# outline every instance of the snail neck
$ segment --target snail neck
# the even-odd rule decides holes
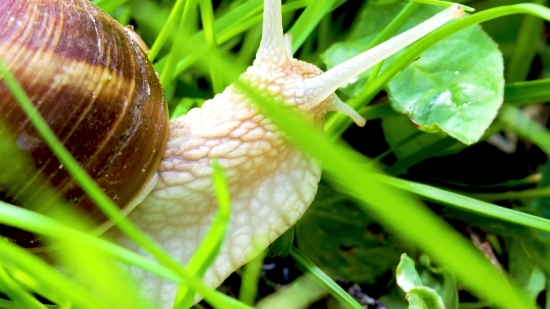
[[[211,160],[216,159],[226,172],[231,196],[232,210],[225,241],[218,257],[205,276],[205,282],[216,287],[235,270],[251,258],[252,248],[263,249],[289,228],[300,218],[315,196],[321,170],[316,161],[290,145],[281,135],[276,126],[250,106],[246,97],[230,86],[224,92],[205,102],[201,109],[195,109],[171,123],[168,143],[157,174],[158,180],[153,190],[129,215],[130,219],[178,260],[186,264],[196,250],[210,226],[217,209],[217,205],[212,182]],[[175,292],[175,286],[167,284],[150,274],[144,272],[139,274],[141,281],[146,283],[154,298],[164,298],[160,302],[170,304]],[[118,241],[137,250],[123,235],[115,236]]]

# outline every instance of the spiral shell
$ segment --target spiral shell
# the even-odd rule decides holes
[[[122,208],[132,200],[157,170],[168,137],[168,113],[161,86],[153,67],[142,51],[120,24],[87,0],[1,0],[0,5],[0,59],[6,64],[58,138],[103,190]],[[55,157],[26,117],[0,76],[0,123],[4,124],[14,144],[33,158],[35,170],[30,173],[23,168],[8,171],[10,180],[8,184],[1,181],[7,171],[0,171],[0,199],[20,205],[28,204],[39,199],[46,188],[52,186],[80,209],[99,222],[105,219]],[[24,243],[33,238],[5,227],[0,229],[4,236]]]

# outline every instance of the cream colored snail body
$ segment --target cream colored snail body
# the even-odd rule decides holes
[[[156,173],[141,184],[139,188],[151,188],[150,193],[143,189],[137,200],[144,200],[129,213],[128,217],[183,264],[187,263],[207,231],[217,207],[211,181],[211,161],[217,159],[228,175],[232,204],[232,213],[225,240],[219,255],[205,277],[205,282],[216,287],[232,272],[249,260],[253,245],[263,249],[294,224],[302,215],[314,198],[321,173],[320,164],[290,144],[279,134],[278,129],[252,107],[248,98],[232,85],[197,109],[193,109],[170,124],[168,140]],[[347,81],[453,18],[459,17],[464,13],[460,6],[455,5],[414,28],[324,73],[312,64],[293,59],[289,39],[284,37],[281,20],[280,0],[265,0],[262,40],[254,62],[241,77],[284,102],[290,108],[297,108],[309,115],[311,124],[320,124],[327,111],[340,111],[348,115],[360,126],[366,121],[336,96],[333,92]],[[173,300],[176,287],[144,271],[132,271],[149,294],[167,307]],[[125,236],[113,231],[108,234],[124,246],[138,250]],[[142,145],[137,148],[136,154],[143,150]],[[155,168],[153,163],[146,168]],[[165,104],[160,100],[158,106]]]

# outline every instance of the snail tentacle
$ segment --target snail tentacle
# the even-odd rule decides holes
[[[268,0],[264,2],[264,11],[263,15],[264,17],[261,42],[256,55],[256,62],[259,62],[275,66],[282,66],[293,57],[288,58],[287,48],[283,34],[281,4],[280,0]]]
[[[307,96],[312,104],[317,104],[325,100],[331,94],[348,81],[363,72],[367,70],[379,62],[389,57],[433,31],[447,22],[455,18],[460,18],[465,13],[461,5],[455,4],[413,28],[406,31],[373,48],[366,51],[332,68],[320,76],[305,81],[305,87],[308,91]]]

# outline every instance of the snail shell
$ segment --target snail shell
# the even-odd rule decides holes
[[[87,0],[13,0],[0,2],[0,58],[14,75],[57,137],[104,191],[122,208],[131,201],[155,173],[164,150],[168,134],[168,114],[161,86],[151,63],[121,25]],[[36,169],[31,175],[23,169],[11,171],[11,175],[21,175],[15,181],[11,179],[8,188],[0,176],[0,199],[11,203],[28,204],[34,199],[42,198],[44,190],[51,185],[78,208],[100,223],[104,218],[55,157],[29,121],[4,83],[0,80],[0,121],[7,129],[18,148],[32,156]],[[33,236],[3,226],[0,233],[24,245],[32,246]]]

